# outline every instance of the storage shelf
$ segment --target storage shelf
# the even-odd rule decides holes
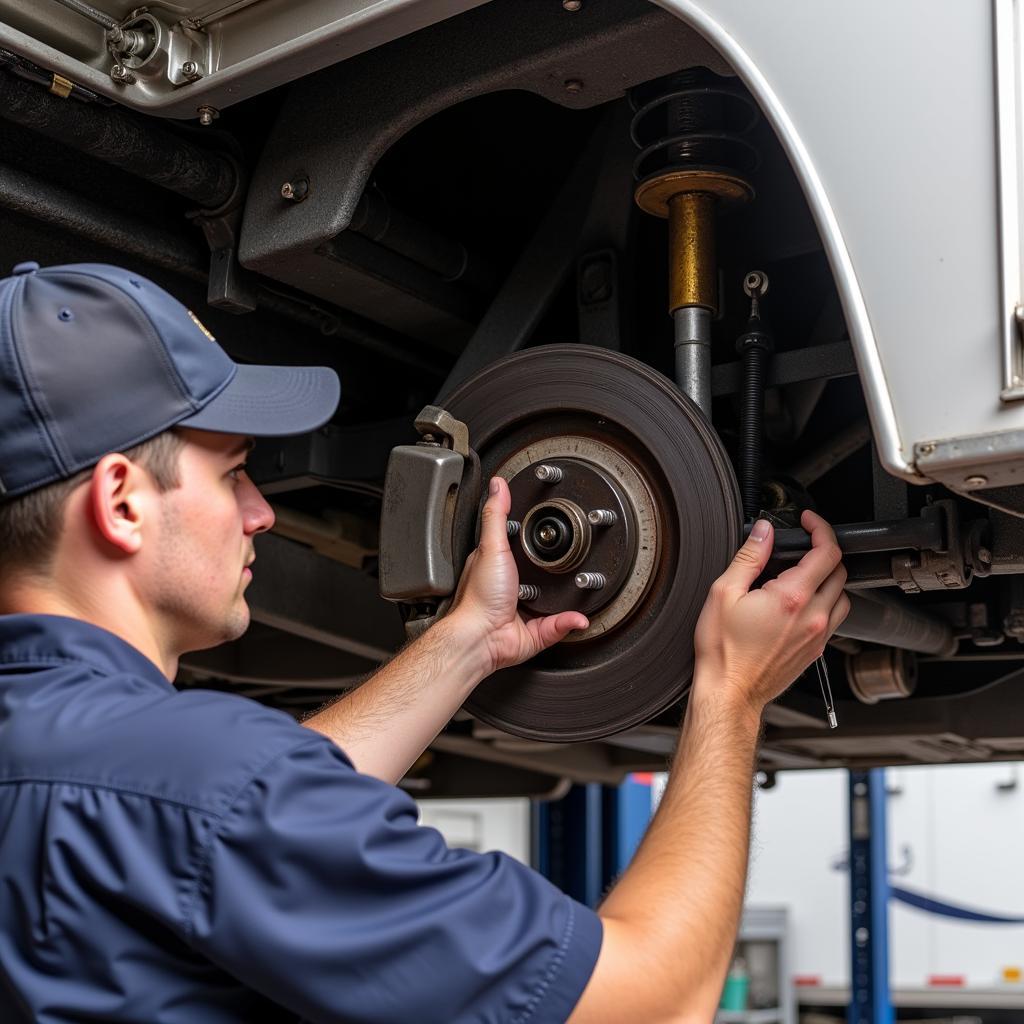
[[[718,1010],[715,1019],[716,1024],[778,1024],[782,1018],[782,1012],[779,1007],[754,1010]]]

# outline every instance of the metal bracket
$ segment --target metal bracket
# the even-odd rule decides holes
[[[451,450],[465,457],[469,456],[470,452],[468,427],[445,410],[437,406],[428,405],[420,412],[415,422],[416,430],[425,438],[430,435],[440,434],[450,442]]]

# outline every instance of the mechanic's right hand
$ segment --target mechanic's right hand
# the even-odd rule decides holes
[[[762,573],[771,555],[774,534],[770,523],[760,519],[724,574],[712,586],[695,631],[696,658],[693,689],[695,697],[718,693],[748,701],[757,714],[788,687],[824,650],[825,643],[849,613],[850,602],[843,589],[847,576],[835,536],[828,522],[808,509],[801,515],[801,524],[811,535],[812,548],[798,563],[753,592],[749,588]]]

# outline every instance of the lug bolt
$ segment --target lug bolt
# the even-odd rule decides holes
[[[539,481],[552,484],[560,482],[563,478],[563,472],[561,468],[554,466],[543,464],[535,468],[535,476]]]
[[[193,79],[200,78],[198,62],[191,60],[187,60],[181,66],[181,73],[185,78]]]
[[[507,533],[510,538],[517,536],[520,530],[520,522],[513,520],[507,520]]]
[[[295,202],[302,202],[306,197],[309,190],[309,183],[307,179],[303,178],[295,181],[296,182],[286,181],[281,187],[281,195],[284,199]]]
[[[581,572],[575,575],[574,581],[577,588],[584,590],[597,590],[603,588],[606,583],[606,578],[603,573],[595,572]]]
[[[520,584],[518,590],[518,601],[529,601],[536,600],[540,595],[540,587],[533,585]]]
[[[587,516],[588,522],[594,526],[609,526],[614,525],[617,521],[617,515],[614,511],[605,509],[597,509],[589,512]]]
[[[136,80],[135,76],[126,66],[119,64],[114,64],[110,70],[110,76],[113,81],[120,84],[133,84]]]
[[[204,126],[208,126],[212,124],[215,119],[219,117],[219,112],[217,109],[207,105],[204,105],[197,108],[197,112],[200,124]]]

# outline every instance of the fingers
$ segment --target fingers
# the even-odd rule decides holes
[[[811,592],[816,591],[840,563],[842,555],[831,527],[823,518],[808,509],[801,514],[801,525],[811,536],[811,549],[796,565],[780,574],[777,579],[786,586]]]
[[[831,637],[849,614],[851,607],[851,603],[847,594],[842,593],[830,613],[828,625],[828,636]]]
[[[840,563],[830,574],[818,589],[816,599],[827,608],[831,609],[838,600],[843,591],[847,577],[847,572],[844,566]]]
[[[563,612],[557,614],[531,620],[526,625],[533,638],[539,652],[562,640],[570,631],[578,629],[586,629],[589,625],[589,620],[580,612]]]
[[[507,531],[507,518],[511,503],[511,497],[506,481],[498,476],[490,480],[489,496],[482,511],[482,520],[479,546],[480,550],[509,550]]]
[[[720,579],[731,588],[747,591],[753,583],[763,571],[770,557],[773,545],[774,531],[768,520],[759,519],[755,523],[747,540],[735,555],[733,560]]]

